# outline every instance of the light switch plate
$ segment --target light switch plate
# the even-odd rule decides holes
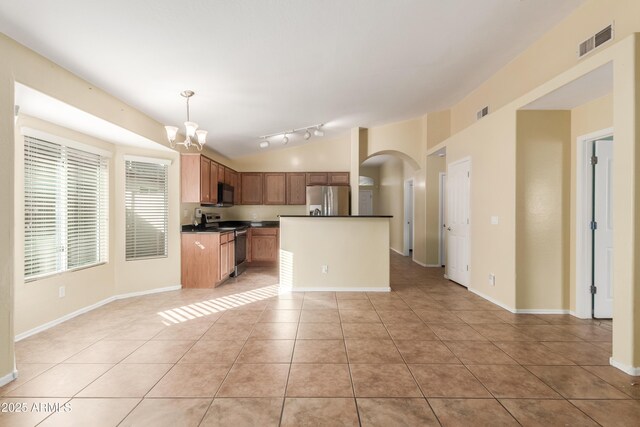
[[[499,217],[497,216],[491,216],[491,224],[494,225],[500,224],[499,223]]]

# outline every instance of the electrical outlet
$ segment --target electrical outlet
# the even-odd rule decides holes
[[[492,272],[488,277],[489,285],[491,286],[495,286],[495,276]]]
[[[66,290],[65,286],[60,286],[59,289],[59,298],[62,298],[66,296]]]
[[[322,265],[321,268],[322,273],[328,273],[328,265]]]

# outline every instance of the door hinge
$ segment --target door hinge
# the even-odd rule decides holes
[[[466,267],[466,271],[469,271],[469,267],[468,264]]]
[[[470,172],[467,172],[467,176],[470,177]]]
[[[592,156],[590,160],[591,165],[597,165],[598,163],[598,157],[596,156]]]
[[[596,286],[592,285],[590,288],[590,290],[591,294],[595,295],[597,293],[597,289]]]
[[[469,222],[469,218],[467,218],[467,224],[471,223]]]
[[[598,225],[596,221],[591,221],[590,224],[590,229],[594,231],[597,230]]]

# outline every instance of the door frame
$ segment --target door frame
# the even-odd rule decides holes
[[[440,172],[439,175],[439,230],[438,234],[439,238],[438,253],[438,260],[440,267],[445,266],[445,258],[446,254],[444,228],[445,224],[446,207],[445,205],[446,187],[446,179],[447,175],[446,172]]]
[[[591,319],[591,261],[591,231],[590,227],[591,215],[591,202],[592,196],[591,191],[592,169],[590,165],[591,152],[588,145],[597,140],[606,138],[614,135],[614,128],[610,127],[577,137],[576,146],[576,171],[575,175],[576,183],[575,252],[576,261],[575,270],[575,310],[573,314],[577,317],[585,319]]]
[[[414,216],[415,210],[415,202],[414,179],[412,178],[404,180],[403,195],[404,206],[403,225],[403,255],[407,256],[411,255],[409,244],[411,240],[411,246],[414,247],[415,231],[415,226],[414,224],[415,220]],[[411,217],[411,227],[407,223],[407,217],[409,213]],[[409,207],[409,200],[411,204]]]
[[[360,197],[363,193],[366,194],[368,193],[370,195],[371,207],[371,212],[372,216],[374,214],[373,203],[373,190],[369,189],[359,189],[358,200],[358,204],[360,204]],[[360,205],[359,207],[359,214],[362,214],[362,212],[360,212]]]
[[[469,183],[468,206],[468,218],[469,220],[467,238],[467,259],[469,267],[467,274],[467,283],[463,283],[455,282],[471,290],[470,281],[472,269],[471,248],[471,240],[472,221],[471,223],[472,209],[471,201],[472,193],[472,189],[470,176],[472,172],[472,156],[467,156],[447,164],[447,178],[449,175],[449,167],[457,165],[461,163],[468,162],[469,168]],[[451,280],[448,276],[448,269],[445,267],[445,278]],[[448,233],[445,238],[448,239]]]

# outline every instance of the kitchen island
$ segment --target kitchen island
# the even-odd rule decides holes
[[[390,291],[389,248],[389,216],[308,216],[282,215],[280,219],[280,285],[282,289],[296,291],[347,291],[386,292]]]

